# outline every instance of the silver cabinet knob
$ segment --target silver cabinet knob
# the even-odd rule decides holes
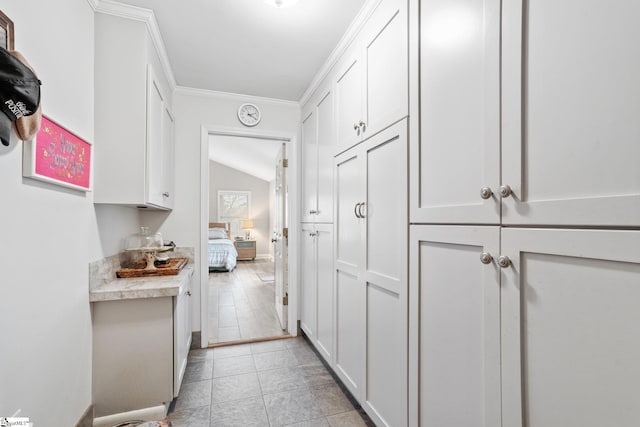
[[[508,197],[512,194],[512,190],[509,185],[502,185],[500,188],[500,196],[504,198]]]
[[[355,131],[358,131],[359,130],[359,126],[358,123],[354,123],[353,127]]]
[[[483,187],[480,192],[482,200],[483,199],[489,199],[493,194],[491,188],[487,187]]]
[[[187,296],[191,296],[192,295],[190,291],[187,291],[186,294]]]
[[[483,264],[489,264],[492,262],[493,258],[489,253],[484,252],[480,254],[480,259]]]
[[[364,132],[366,128],[365,122],[361,120],[360,119],[359,126],[360,127],[362,132]]]
[[[500,256],[497,261],[499,266],[502,268],[506,268],[510,266],[511,264],[511,260],[506,256]]]
[[[310,237],[314,237],[318,234],[314,232],[310,232],[309,235]]]
[[[167,197],[166,198],[170,197],[170,193],[168,192],[164,192],[162,193],[163,197]]]

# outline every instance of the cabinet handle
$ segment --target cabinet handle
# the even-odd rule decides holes
[[[309,213],[309,214],[313,215],[311,214],[316,214],[319,212],[316,210],[310,210]]]
[[[365,205],[365,203],[363,202],[358,205],[360,205],[358,209],[358,213],[360,217],[361,218],[365,218],[365,214],[363,214],[362,210]]]
[[[191,292],[189,291],[187,291],[186,294],[187,296],[191,296]]]
[[[359,131],[359,125],[356,123],[354,123],[353,127],[355,131]]]
[[[364,132],[366,129],[366,125],[364,121],[360,120],[359,125],[359,126],[361,130],[361,132]]]
[[[356,217],[357,218],[361,218],[361,215],[360,217],[358,211],[361,204],[359,203],[357,203],[354,207],[354,213]]]
[[[487,187],[483,187],[481,190],[480,194],[482,199],[489,199],[493,194],[491,188]]]
[[[500,188],[500,193],[501,197],[505,198],[510,196],[511,194],[512,196],[512,190],[509,185],[502,185]]]
[[[511,260],[506,256],[500,256],[498,259],[498,265],[502,268],[506,268],[510,266],[511,264]]]
[[[168,192],[164,192],[162,193],[163,197],[167,197],[166,198],[170,197],[170,193]]]
[[[489,253],[485,252],[482,252],[480,256],[480,261],[484,264],[489,264],[492,262],[493,258]]]
[[[314,237],[318,234],[315,232],[310,232],[309,235],[310,237]]]

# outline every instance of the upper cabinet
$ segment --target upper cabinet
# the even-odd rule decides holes
[[[635,51],[640,35],[640,3],[630,1],[613,9],[596,0],[555,2],[524,2],[520,0],[430,0],[421,4],[419,53],[420,73],[420,140],[413,140],[412,163],[411,221],[427,223],[638,227],[640,222],[640,125],[636,119],[640,115],[640,103],[631,94],[640,94],[640,56],[618,54]]]
[[[157,209],[171,209],[173,205],[174,120],[171,110],[171,92],[145,23],[103,14],[96,14],[96,49],[95,70],[96,152],[94,170],[94,203],[114,204]]]
[[[334,73],[336,108],[336,136],[340,152],[371,136],[408,115],[408,47],[407,0],[382,0],[377,7],[352,44],[337,63]]]
[[[302,178],[303,197],[302,202],[302,222],[316,222],[329,223],[333,222],[333,158],[336,148],[334,136],[334,103],[332,85],[326,84],[318,89],[315,96],[303,107],[302,136],[303,167]]]

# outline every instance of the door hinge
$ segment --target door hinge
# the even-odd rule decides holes
[[[288,228],[283,228],[283,234],[282,232],[283,237],[287,238],[288,240]]]
[[[287,292],[283,298],[282,303],[284,306],[288,306],[288,294]]]
[[[284,168],[288,168],[288,159],[283,159],[282,162],[282,167]]]

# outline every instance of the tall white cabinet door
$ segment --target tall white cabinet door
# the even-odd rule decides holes
[[[594,0],[538,1],[504,0],[504,15],[502,76],[503,80],[503,185],[510,185],[513,195],[503,199],[503,224],[619,226],[640,226],[640,157],[640,55],[636,54],[640,37],[640,2],[628,1],[611,3]]]
[[[503,270],[501,293],[502,313],[503,427],[567,427],[636,426],[640,417],[640,395],[637,390],[640,377],[640,342],[638,338],[640,287],[640,231],[533,229],[508,228],[502,231],[502,255],[510,257],[512,265]]]
[[[366,358],[360,362],[366,364],[366,392],[363,407],[377,425],[396,426],[407,425],[408,335],[408,246],[408,222],[407,129],[405,120],[385,130],[363,143],[362,151],[366,161],[366,169],[362,175],[366,177],[366,204],[359,211],[366,222],[365,245],[366,263],[362,280],[366,287]]]
[[[364,220],[358,214],[358,208],[364,202],[365,184],[362,174],[364,170],[364,157],[357,147],[336,157],[335,162],[335,192],[336,196],[335,215],[335,270],[336,348],[335,371],[346,386],[357,399],[363,399],[364,393],[366,330],[365,319],[365,286],[362,281],[364,250]]]
[[[316,257],[316,241],[314,224],[303,223],[301,229],[300,261],[301,269],[301,303],[300,326],[311,341],[315,340],[316,330],[316,312],[317,290],[316,276],[317,272]]]
[[[316,231],[317,269],[317,293],[317,324],[316,347],[320,353],[329,364],[333,364],[334,332],[334,293],[333,242],[333,224],[316,224]]]
[[[164,102],[164,98],[161,91],[159,82],[151,67],[149,65],[147,77],[148,78],[147,87],[147,151],[146,166],[147,174],[146,178],[147,182],[146,189],[147,187],[146,201],[157,206],[163,206],[163,189],[164,185],[163,172],[163,163],[164,163],[162,142],[163,118],[165,113]]]
[[[464,427],[472,426],[501,427],[500,362],[500,270],[495,260],[499,257],[500,227],[456,226],[423,226],[411,227],[411,340],[410,392],[411,396],[411,425],[428,427],[435,426]]]
[[[339,151],[346,149],[354,145],[360,141],[362,129],[360,123],[364,121],[362,114],[363,66],[360,52],[359,45],[353,45],[343,56],[339,63],[336,66],[337,70],[336,75],[335,92],[336,102],[335,106],[336,110],[336,138]]]
[[[420,3],[420,139],[412,142],[412,179],[411,222],[437,223],[500,224],[500,199],[498,195],[500,174],[500,0],[428,0]]]
[[[327,85],[329,86],[322,89],[320,98],[316,105],[317,125],[317,169],[318,173],[317,184],[317,200],[316,217],[315,221],[329,223],[333,222],[333,190],[334,186],[333,177],[333,158],[336,152],[336,143],[334,129],[334,99],[332,85]]]
[[[169,109],[165,105],[163,108],[162,136],[163,174],[163,190],[162,194],[163,200],[163,206],[169,209],[174,208],[175,193],[174,195],[175,152],[174,131],[175,121],[173,116]]]
[[[301,216],[303,222],[314,222],[318,204],[317,193],[318,170],[317,121],[315,110],[312,106],[308,111],[304,112],[302,124],[302,172],[301,176],[302,198],[302,209]]]
[[[407,0],[383,0],[363,29],[363,58],[365,62],[365,87],[363,93],[363,119],[365,123],[364,136],[371,136],[393,123],[408,115],[408,38],[407,11]]]

